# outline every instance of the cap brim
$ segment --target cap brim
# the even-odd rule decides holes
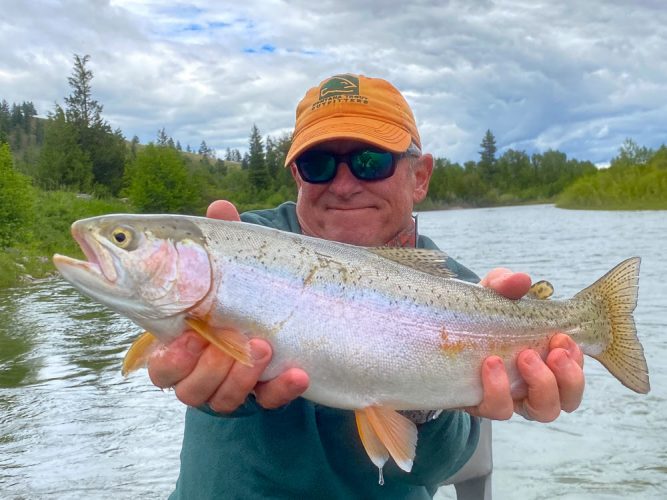
[[[403,129],[387,122],[366,117],[352,116],[331,116],[325,120],[317,122],[301,131],[298,136],[294,137],[289,151],[285,161],[285,166],[290,165],[301,153],[315,145],[329,140],[344,139],[358,140],[395,153],[401,153],[407,150],[412,140],[410,133]]]

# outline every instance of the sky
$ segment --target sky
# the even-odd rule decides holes
[[[534,0],[400,0],[293,0],[195,1],[83,0],[0,0],[0,98],[12,103],[32,101],[40,116],[45,116],[71,92],[66,79],[72,74],[73,54],[90,55],[93,97],[103,105],[103,117],[129,139],[136,135],[142,143],[156,140],[160,128],[183,145],[198,149],[203,140],[222,157],[227,147],[246,151],[253,123],[264,137],[292,132],[296,106],[307,90],[329,76],[348,72],[384,78],[401,90],[415,113],[425,152],[457,162],[479,159],[480,142],[487,128],[495,135],[499,154],[509,149],[537,153],[555,148],[576,159],[607,165],[627,137],[651,149],[667,143],[667,0]]]

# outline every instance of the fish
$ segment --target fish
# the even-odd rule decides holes
[[[437,250],[383,247],[369,248],[340,243],[246,223],[180,215],[112,214],[75,221],[70,231],[86,256],[84,261],[57,254],[52,258],[62,277],[86,295],[133,321],[147,332],[129,350],[122,369],[128,373],[143,364],[154,347],[167,344],[188,330],[194,330],[240,363],[252,365],[248,339],[258,337],[271,342],[273,357],[260,380],[269,380],[295,366],[308,372],[310,383],[303,397],[322,405],[354,411],[359,436],[370,459],[381,470],[390,457],[405,472],[412,469],[418,435],[416,425],[399,412],[406,410],[454,409],[475,406],[482,401],[481,364],[491,354],[502,357],[515,398],[525,396],[526,386],[516,369],[516,358],[523,349],[533,348],[545,359],[551,337],[561,332],[569,335],[586,354],[598,360],[626,387],[644,395],[650,388],[647,364],[632,315],[637,303],[640,257],[628,258],[588,287],[566,300],[552,300],[550,284],[540,283],[532,295],[511,301],[488,288],[459,280],[445,265],[447,255]]]

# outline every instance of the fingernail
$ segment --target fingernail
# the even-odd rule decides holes
[[[570,359],[569,353],[565,350],[564,350],[557,356],[556,361],[556,363],[559,368],[565,368],[569,365]]]
[[[492,373],[492,374],[497,375],[501,374],[504,369],[504,364],[501,359],[497,358],[496,358],[489,360],[489,367]]]
[[[523,362],[530,366],[534,366],[541,362],[541,359],[536,352],[532,351],[527,351],[523,356]]]

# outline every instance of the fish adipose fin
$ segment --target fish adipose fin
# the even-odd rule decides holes
[[[412,468],[414,460],[418,435],[416,425],[393,409],[377,406],[373,406],[355,411],[357,426],[361,440],[372,462],[381,470],[390,455],[402,470],[409,472]]]
[[[125,356],[122,364],[121,373],[125,378],[131,373],[146,366],[149,357],[161,344],[155,336],[149,332],[145,332],[133,342]]]
[[[455,278],[456,274],[447,267],[446,264],[448,258],[447,254],[437,250],[398,247],[373,247],[366,250],[381,257],[422,272],[445,278]]]
[[[635,257],[623,261],[592,285],[578,293],[575,298],[585,297],[592,295],[601,305],[601,314],[606,316],[611,339],[603,353],[591,355],[604,365],[622,384],[636,392],[644,394],[649,392],[650,388],[647,365],[642,346],[638,339],[634,320],[632,314],[637,304],[640,257]]]
[[[544,300],[549,299],[553,295],[554,291],[553,285],[549,281],[542,280],[533,284],[530,288],[526,295],[526,298]]]
[[[220,328],[213,328],[207,322],[194,318],[186,318],[185,322],[194,330],[206,340],[237,361],[247,366],[253,366],[248,338],[236,330]]]

